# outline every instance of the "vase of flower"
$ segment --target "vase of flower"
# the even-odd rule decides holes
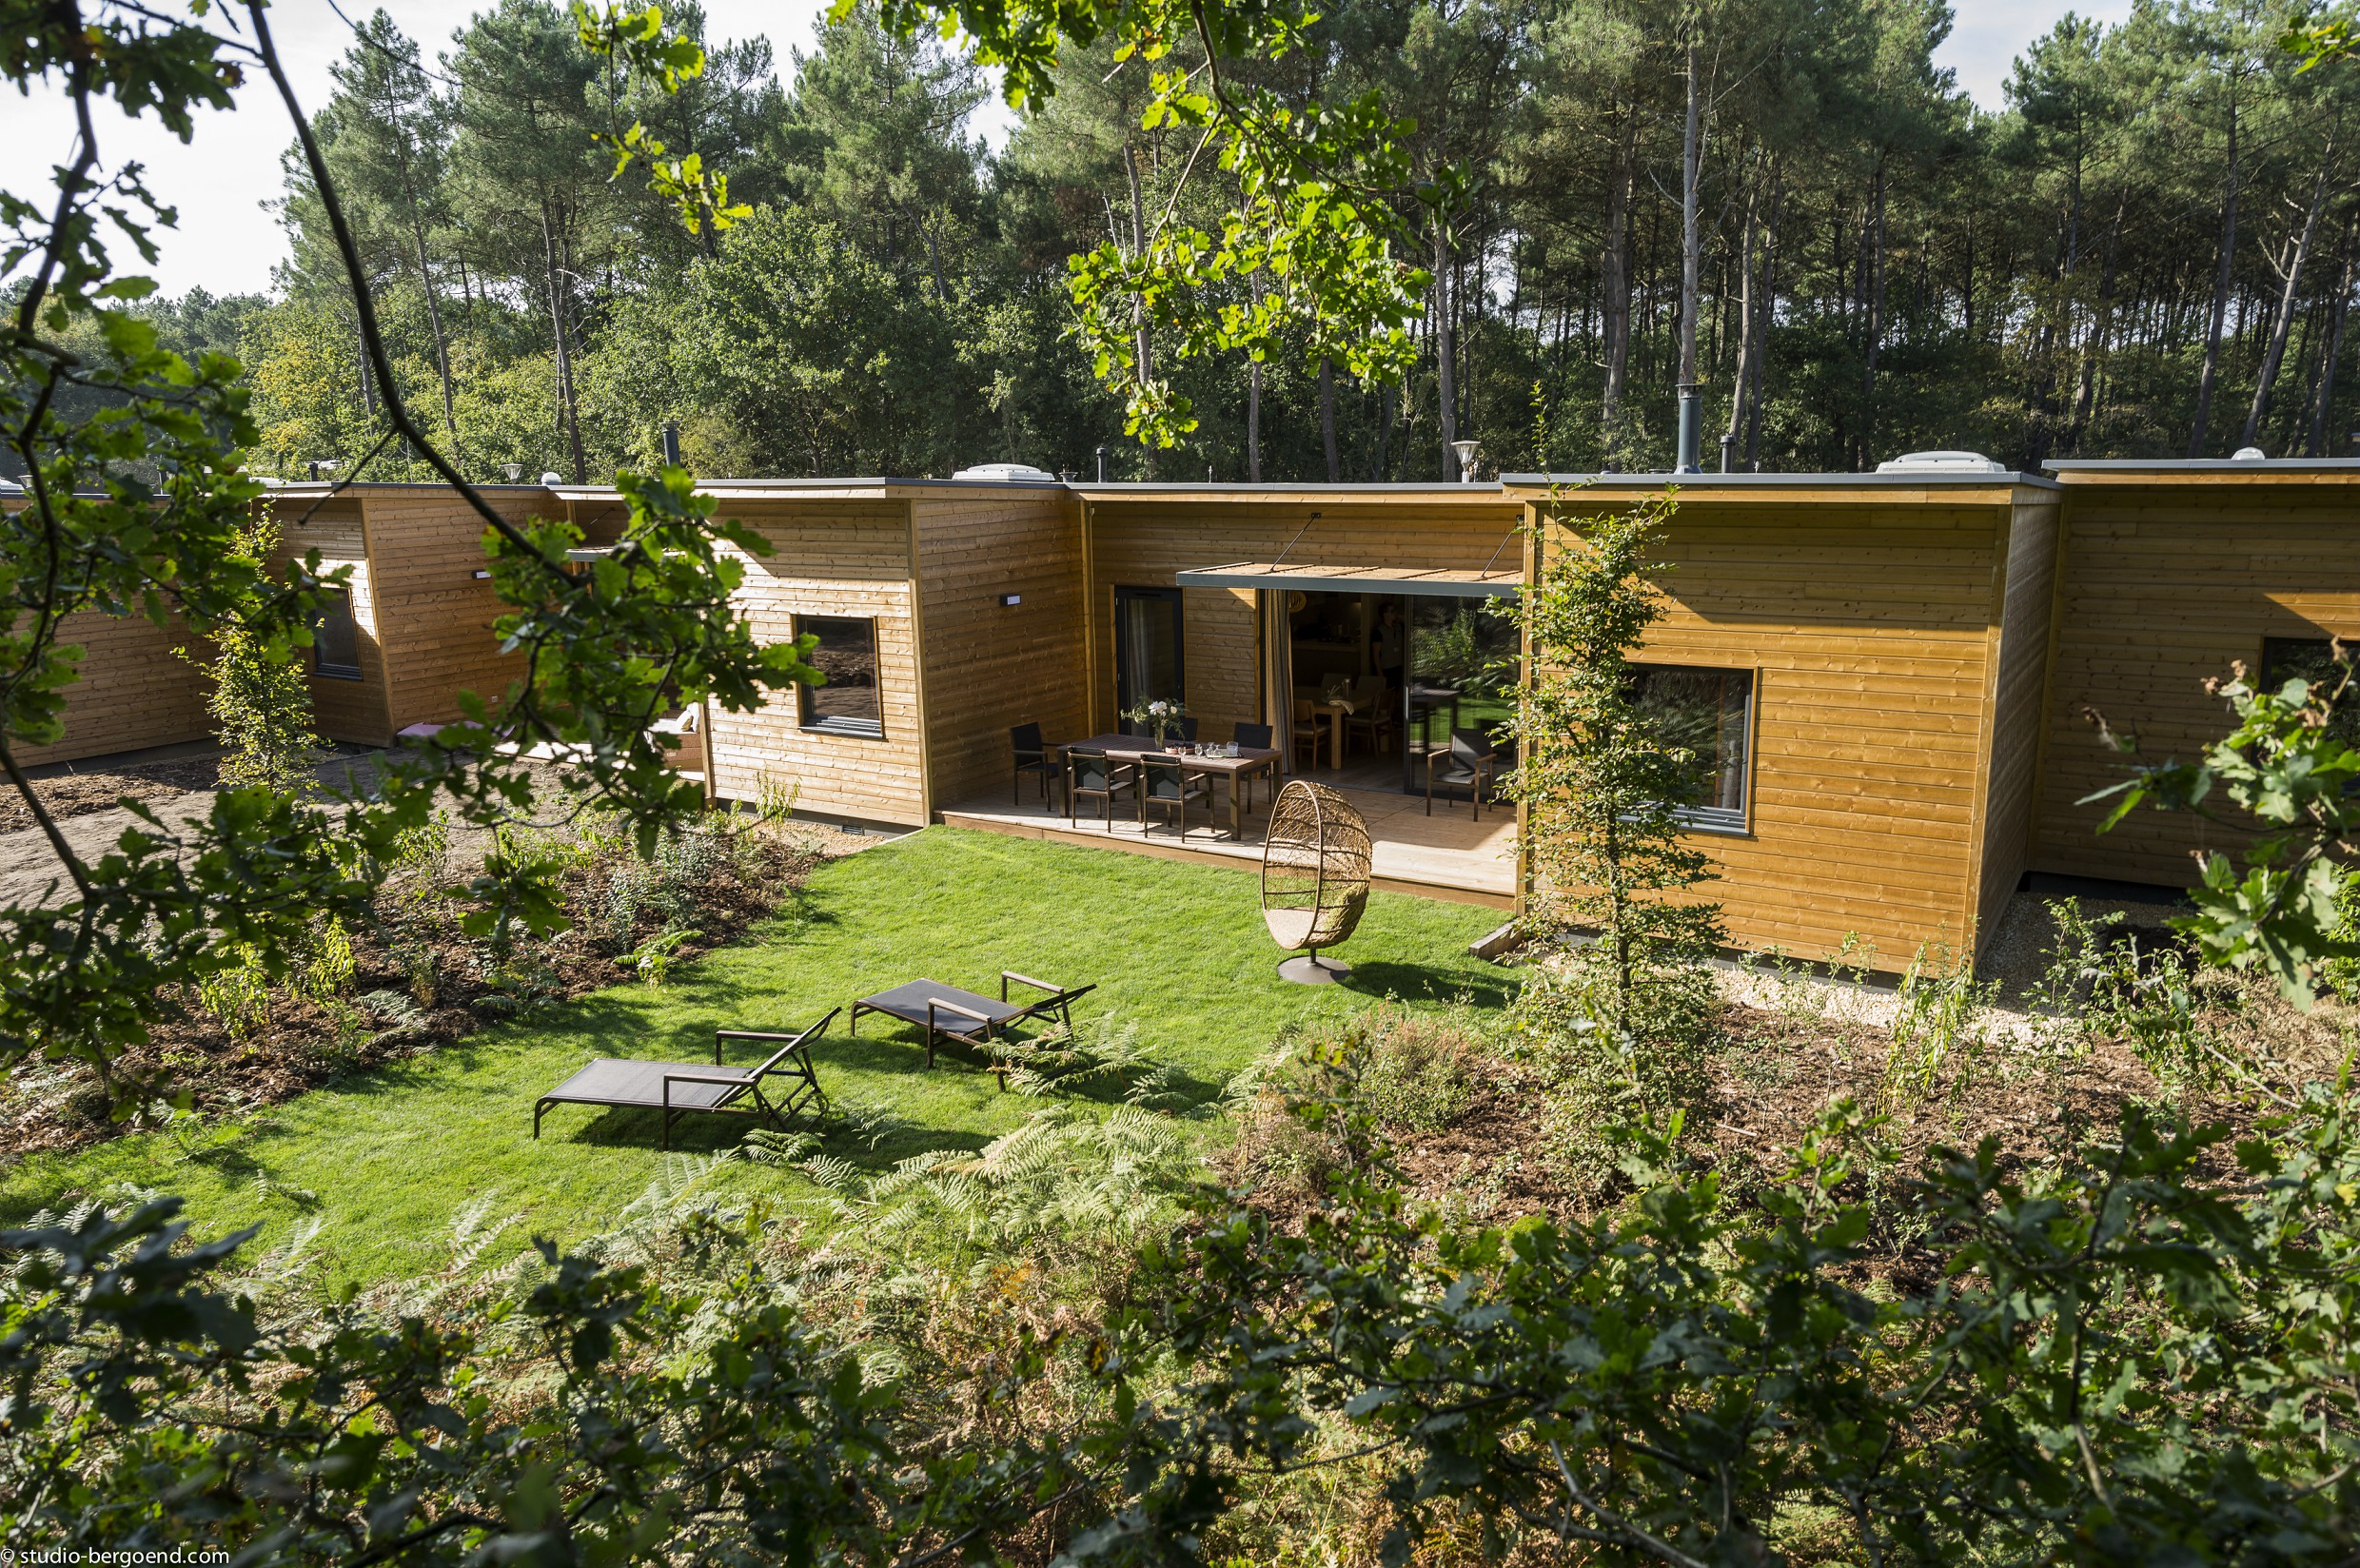
[[[1182,720],[1189,716],[1185,704],[1178,699],[1159,699],[1139,702],[1122,711],[1122,716],[1135,731],[1142,731],[1159,746],[1183,735]]]

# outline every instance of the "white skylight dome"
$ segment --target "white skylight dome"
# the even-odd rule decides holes
[[[1909,453],[1880,463],[1878,468],[1878,473],[2004,473],[2009,471],[2004,465],[1980,453],[1956,450],[1934,450]]]
[[[1010,462],[996,462],[977,465],[957,470],[951,476],[954,480],[996,482],[1056,482],[1056,476],[1032,465]]]

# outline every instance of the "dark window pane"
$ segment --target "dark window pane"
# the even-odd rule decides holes
[[[358,627],[351,612],[348,593],[339,590],[324,593],[323,604],[314,621],[313,668],[316,675],[339,678],[360,678],[361,673],[358,651]]]
[[[809,661],[827,680],[822,686],[798,685],[800,722],[804,728],[872,737],[883,735],[874,621],[867,618],[808,617],[796,617],[796,634],[815,636],[818,643]]]
[[[1752,672],[1697,667],[1640,666],[1633,669],[1634,693],[1640,706],[1654,716],[1667,741],[1692,754],[1694,762],[1689,797],[1680,803],[1691,810],[1700,825],[1742,828],[1745,809]]]
[[[2261,688],[2275,693],[2287,680],[2300,678],[2311,685],[2334,691],[2344,676],[2334,658],[2331,639],[2265,638]],[[2328,732],[2348,745],[2360,745],[2360,703],[2349,703],[2338,711]]]
[[[1181,595],[1178,589],[1119,587],[1115,589],[1117,661],[1117,705],[1128,712],[1154,700],[1185,702]]]

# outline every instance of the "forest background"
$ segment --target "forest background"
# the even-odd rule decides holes
[[[1133,254],[1170,206],[1210,223],[1227,176],[1188,167],[1191,132],[1140,127],[1146,69],[1104,41],[1063,61],[1061,90],[993,152],[969,127],[991,87],[948,46],[894,40],[860,11],[777,61],[762,40],[710,46],[706,72],[673,97],[622,85],[543,0],[502,0],[441,46],[407,38],[383,10],[363,26],[315,122],[356,223],[403,390],[470,477],[598,479],[654,458],[661,423],[676,421],[693,471],[738,478],[932,473],[1000,460],[1089,475],[1108,445],[1112,478],[1418,481],[1457,477],[1446,443],[1471,437],[1498,468],[1667,468],[1686,337],[1705,410],[1704,467],[1846,471],[1918,447],[1971,447],[2026,468],[2055,456],[2348,455],[2360,402],[2347,329],[2360,245],[2360,71],[2304,72],[2278,42],[2301,9],[2232,0],[2142,3],[2117,27],[2069,16],[2020,56],[2000,113],[1982,111],[1934,61],[1952,13],[1917,0],[1338,0],[1270,83],[1306,104],[1375,88],[1417,125],[1399,204],[1402,262],[1433,268],[1415,370],[1402,385],[1362,386],[1302,356],[1173,361],[1150,336],[1145,359],[1194,405],[1196,427],[1161,452],[1122,439],[1123,408],[1069,336],[1068,258],[1108,241]],[[293,248],[269,295],[151,301],[167,347],[234,350],[251,377],[266,473],[347,473],[385,430],[346,282],[301,160],[291,159],[283,207]],[[594,146],[619,115],[723,171],[752,216],[695,234]],[[369,462],[366,478],[427,477],[397,443]]]

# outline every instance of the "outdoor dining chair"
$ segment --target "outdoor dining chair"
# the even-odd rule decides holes
[[[1035,776],[1040,796],[1044,803],[1049,801],[1052,781],[1063,785],[1064,771],[1061,765],[1050,759],[1039,723],[1026,723],[1012,727],[1011,735],[1013,759],[1013,786],[1012,790],[1012,804],[1020,804],[1022,780],[1028,774]]]
[[[1238,721],[1233,726],[1232,742],[1241,749],[1268,750],[1273,747],[1274,726]],[[1249,813],[1253,808],[1253,790],[1255,774],[1249,772],[1238,782],[1244,792],[1243,808]],[[1275,790],[1276,780],[1273,775],[1270,786]]]
[[[1076,819],[1078,801],[1084,796],[1095,797],[1100,803],[1102,824],[1111,828],[1111,804],[1116,797],[1135,793],[1138,775],[1129,763],[1112,762],[1104,752],[1083,748],[1069,748],[1066,755],[1066,800],[1070,824]]]
[[[1150,755],[1139,758],[1140,780],[1137,794],[1137,808],[1143,834],[1147,832],[1147,813],[1150,807],[1172,815],[1180,837],[1185,838],[1189,805],[1197,800],[1205,801],[1209,823],[1212,816],[1211,791],[1204,774],[1190,771],[1180,758],[1165,755]]]
[[[1439,785],[1446,791],[1463,787],[1467,788],[1475,818],[1479,821],[1484,798],[1489,792],[1495,754],[1488,736],[1481,730],[1452,729],[1449,748],[1426,754],[1426,813],[1431,816],[1435,788]]]

